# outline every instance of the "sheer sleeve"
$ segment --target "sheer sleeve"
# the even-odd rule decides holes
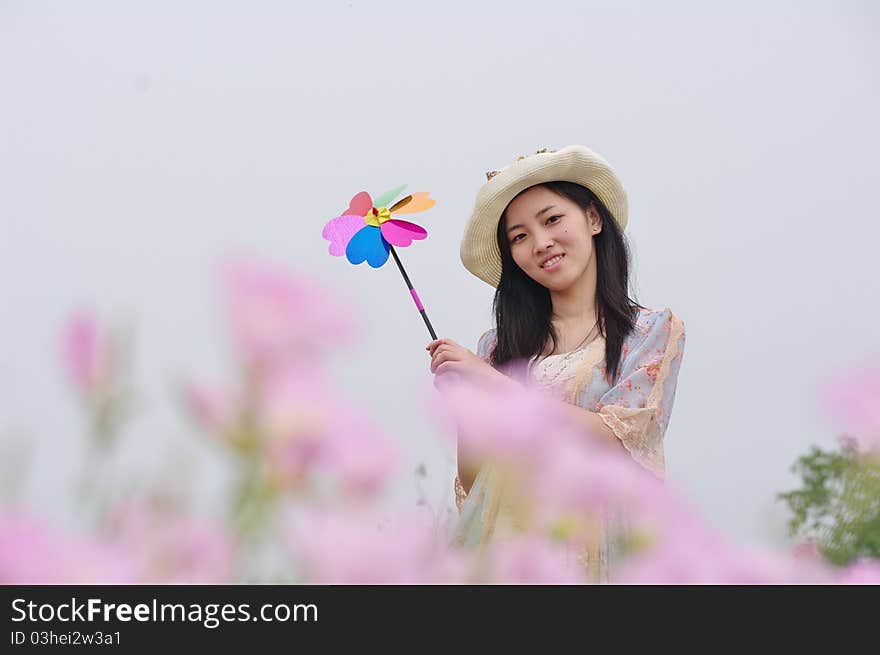
[[[483,360],[488,362],[490,356],[494,346],[496,335],[495,329],[490,329],[482,334],[477,343],[476,354]]]
[[[495,343],[495,329],[490,329],[483,333],[477,343],[476,354],[487,363]],[[464,502],[467,497],[467,493],[464,488],[456,471],[454,482],[454,489],[456,505],[460,512]]]
[[[667,308],[649,318],[642,337],[637,336],[632,350],[622,352],[623,361],[618,382],[601,397],[598,404],[598,415],[621,441],[634,460],[660,478],[665,476],[663,442],[675,396],[678,374],[682,360],[685,341],[685,324]]]

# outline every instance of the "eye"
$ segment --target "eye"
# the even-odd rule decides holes
[[[526,236],[522,233],[521,233],[517,235],[511,240],[511,243],[515,243],[519,241],[520,239],[520,237],[524,237]]]
[[[555,215],[550,217],[549,217],[546,224],[549,224],[557,222],[562,218],[562,215]]]

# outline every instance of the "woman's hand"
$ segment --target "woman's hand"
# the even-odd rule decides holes
[[[470,350],[449,339],[444,338],[433,341],[426,346],[431,358],[430,370],[435,376],[434,384],[436,388],[442,390],[447,382],[462,380],[479,384],[497,387],[513,382]]]

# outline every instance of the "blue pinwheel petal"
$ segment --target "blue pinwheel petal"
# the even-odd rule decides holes
[[[352,237],[346,248],[346,256],[350,263],[357,265],[365,261],[373,268],[381,267],[387,261],[389,254],[389,246],[382,236],[381,228],[373,226],[365,226]]]

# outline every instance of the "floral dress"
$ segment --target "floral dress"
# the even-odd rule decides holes
[[[665,478],[664,437],[673,405],[685,341],[684,323],[668,309],[662,310],[640,309],[635,327],[622,346],[620,376],[612,387],[605,378],[605,340],[600,336],[574,352],[533,359],[529,365],[529,373],[539,388],[556,397],[596,413],[618,438],[635,461],[660,479]],[[480,547],[490,540],[503,503],[489,467],[482,467],[478,473],[470,491],[466,494],[456,474],[455,493],[459,515],[452,537],[463,547]],[[614,545],[610,538],[603,539],[577,558],[593,580],[607,583],[609,570],[615,559]],[[495,344],[495,329],[481,335],[476,353],[487,362]],[[604,535],[612,535],[625,518],[609,515]]]

